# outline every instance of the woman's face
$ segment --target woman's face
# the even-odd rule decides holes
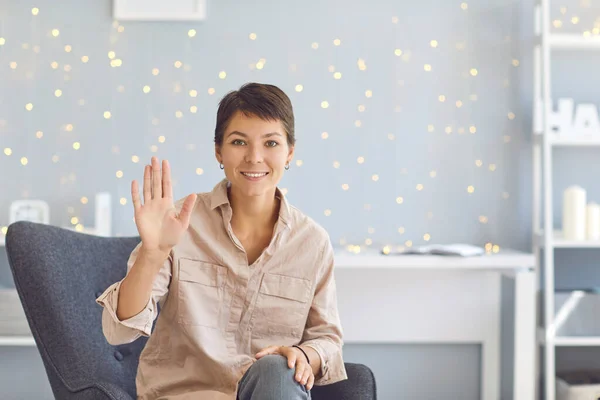
[[[216,145],[215,154],[218,162],[223,164],[226,177],[231,182],[232,188],[242,195],[251,196],[258,196],[272,193],[283,175],[285,166],[293,159],[294,147],[287,144],[287,135],[280,121],[265,121],[255,116],[247,116],[238,111],[232,118],[224,134],[221,148]]]

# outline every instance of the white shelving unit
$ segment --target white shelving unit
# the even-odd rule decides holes
[[[0,347],[9,346],[35,346],[35,342],[28,328],[26,328],[26,320],[19,301],[17,304],[18,296],[15,289],[0,289]],[[5,236],[0,233],[0,248],[5,247]]]
[[[15,289],[5,289],[0,289],[0,346],[36,346],[30,331],[26,318],[17,293]]]
[[[534,81],[533,172],[533,252],[536,256],[538,271],[544,259],[544,326],[539,329],[538,340],[544,351],[544,364],[543,369],[544,385],[541,398],[548,400],[555,400],[556,369],[555,360],[555,351],[557,346],[600,346],[600,336],[560,336],[556,334],[562,323],[555,307],[554,254],[557,249],[600,248],[600,241],[575,241],[565,240],[560,232],[555,231],[553,225],[554,209],[552,200],[553,188],[552,176],[553,162],[553,149],[559,147],[600,147],[600,138],[587,136],[567,137],[557,135],[550,125],[550,119],[553,108],[551,77],[551,59],[553,52],[564,50],[587,51],[600,50],[600,37],[580,34],[558,34],[550,32],[551,21],[550,16],[550,0],[538,0],[535,12],[535,32],[538,39],[534,49]],[[552,229],[542,229],[542,225]]]

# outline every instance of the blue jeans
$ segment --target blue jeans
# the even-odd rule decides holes
[[[311,400],[310,392],[304,386],[295,380],[295,368],[288,368],[286,357],[279,355],[267,355],[256,361],[246,372],[240,381],[238,387],[237,400]]]

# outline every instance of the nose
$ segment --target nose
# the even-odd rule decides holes
[[[248,147],[247,145],[247,150],[245,156],[245,162],[253,164],[262,163],[263,159],[262,150],[261,146],[253,145],[249,145]]]

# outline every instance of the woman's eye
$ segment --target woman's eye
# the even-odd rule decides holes
[[[245,143],[243,141],[239,139],[235,139],[232,143],[232,144],[236,145],[240,145]]]
[[[274,141],[268,141],[267,144],[268,147],[274,147],[278,145],[278,142]]]

